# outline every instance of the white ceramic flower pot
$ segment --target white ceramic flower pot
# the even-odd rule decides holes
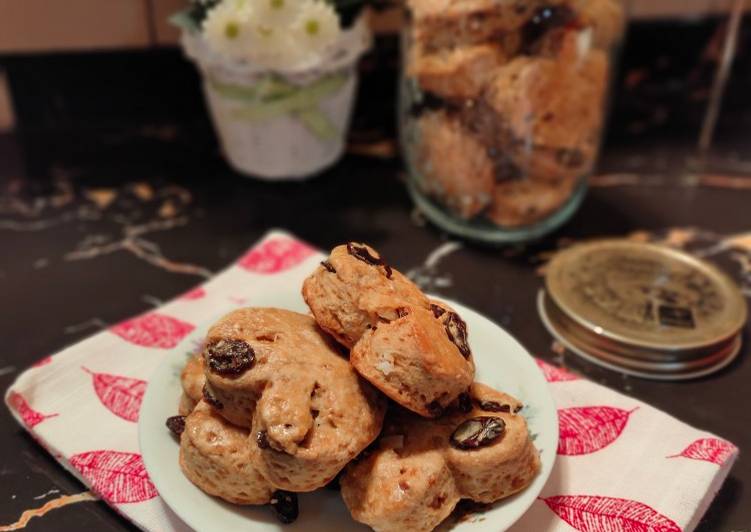
[[[344,31],[336,47],[323,63],[296,72],[272,72],[247,63],[228,60],[213,53],[199,35],[184,32],[182,40],[184,50],[202,71],[204,92],[215,129],[228,162],[240,173],[267,180],[297,180],[315,175],[336,162],[343,153],[358,81],[356,63],[362,53],[370,46],[371,36],[363,17],[351,28]]]

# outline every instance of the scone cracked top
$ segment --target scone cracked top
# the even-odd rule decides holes
[[[367,330],[381,323],[398,318],[398,309],[409,306],[428,307],[428,301],[420,289],[399,272],[388,265],[372,247],[359,243],[351,242],[334,248],[329,257],[304,281],[302,294],[320,327],[329,333],[347,348],[352,348]]]
[[[408,530],[431,531],[448,516],[462,498],[482,503],[491,503],[520,491],[530,484],[540,469],[539,455],[529,436],[525,419],[519,412],[522,404],[513,397],[481,384],[473,384],[468,393],[463,395],[442,418],[428,421],[403,411],[389,414],[390,420],[374,449],[350,465],[341,479],[342,496],[354,519],[382,532]]]
[[[398,318],[387,323],[383,323],[367,331],[351,351],[350,361],[357,371],[389,397],[404,407],[425,417],[436,417],[470,385],[474,376],[474,367],[468,342],[466,324],[457,313],[444,305],[433,302],[430,309],[415,307],[402,309]]]
[[[334,343],[318,327],[311,317],[282,309],[250,308],[235,311],[222,318],[208,331],[204,356],[205,375],[204,400],[215,408],[218,413],[233,424],[251,430],[248,442],[252,461],[266,480],[275,487],[291,491],[311,491],[326,484],[353,458],[376,438],[381,429],[385,407],[385,400],[355,372]]]
[[[420,289],[395,269],[386,264],[374,249],[364,244],[351,243],[334,248],[328,259],[304,281],[303,295],[319,325],[337,338],[347,347],[351,347],[350,362],[363,377],[389,397],[403,406],[426,417],[436,417],[471,384],[474,376],[474,366],[468,341],[466,324],[454,310],[427,299]]]

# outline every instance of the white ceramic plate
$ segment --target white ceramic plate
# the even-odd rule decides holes
[[[184,477],[178,465],[178,443],[165,427],[166,418],[175,415],[181,390],[179,378],[182,367],[194,351],[209,327],[209,322],[195,331],[175,349],[170,351],[150,379],[139,416],[139,435],[141,451],[146,468],[162,499],[186,523],[199,532],[223,530],[331,532],[367,531],[367,527],[353,521],[336,491],[323,490],[299,496],[300,511],[298,520],[290,525],[279,524],[268,507],[243,507],[225,503],[202,492]],[[472,519],[452,525],[444,524],[442,530],[498,532],[509,527],[528,509],[542,489],[553,467],[558,439],[557,414],[545,380],[533,359],[517,341],[493,322],[460,304],[449,302],[467,322],[470,342],[476,366],[476,380],[511,394],[522,401],[525,406],[521,413],[526,417],[535,444],[541,452],[542,470],[531,485],[521,493],[499,502],[491,509],[481,514],[482,519]],[[273,301],[253,301],[258,306],[274,306],[302,312],[308,312],[298,292],[276,294]]]

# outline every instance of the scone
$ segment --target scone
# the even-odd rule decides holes
[[[417,307],[404,308],[400,317],[387,323],[382,323],[367,331],[351,351],[350,362],[359,373],[380,390],[399,404],[425,417],[437,417],[463,391],[471,384],[474,376],[474,367],[468,342],[466,324],[456,313],[435,304],[434,310]]]
[[[485,145],[467,129],[463,127],[458,117],[454,117],[443,111],[435,111],[421,115],[418,124],[420,138],[416,162],[425,193],[440,199],[442,203],[462,218],[468,219],[476,215],[490,203],[495,174],[494,164]]]
[[[572,5],[579,15],[583,26],[592,28],[593,33],[592,37],[594,46],[602,50],[609,50],[622,39],[625,28],[626,18],[623,5],[620,0],[573,0]]]
[[[500,47],[494,44],[484,44],[459,48],[442,50],[428,54],[421,45],[417,43],[411,48],[406,72],[410,77],[414,77],[422,91],[427,91],[447,100],[465,100],[479,97],[488,82],[492,77],[494,69],[507,61],[508,57]]]
[[[250,452],[251,448],[248,441],[249,432],[230,423],[220,416],[205,401],[200,401],[195,408],[185,419],[185,427],[181,435],[179,461],[182,470],[186,477],[203,491],[232,503],[259,505],[268,503],[274,491],[273,487],[268,483],[255,466]]]
[[[199,355],[189,359],[181,374],[181,385],[183,392],[180,399],[179,410],[180,415],[187,416],[195,407],[202,397],[202,392],[205,381],[203,362],[203,358]]]
[[[520,56],[497,70],[495,78],[485,96],[489,104],[506,122],[513,136],[518,139],[528,139],[536,145],[563,148],[574,148],[585,141],[590,142],[599,130],[603,114],[602,106],[607,76],[607,59],[602,51],[592,50],[579,61],[573,63],[557,61],[552,59]]]
[[[498,225],[508,227],[515,227],[532,224],[542,220],[557,210],[570,198],[576,183],[575,179],[562,179],[558,183],[550,182],[538,182],[530,180],[511,181],[497,184],[494,193],[493,202],[487,213],[488,218]]]
[[[408,5],[412,14],[416,40],[430,51],[442,48],[453,48],[497,40],[503,36],[520,32],[540,8],[561,4],[565,0],[464,0],[460,2],[449,0],[409,0]]]
[[[353,458],[376,438],[381,429],[386,402],[370,385],[359,377],[339,351],[335,343],[323,333],[311,317],[286,310],[263,308],[248,308],[234,311],[221,319],[208,330],[204,355],[206,383],[204,390],[207,400],[225,418],[236,425],[251,429],[249,447],[252,462],[272,486],[289,491],[311,491],[326,484]]]
[[[436,306],[412,283],[396,270],[384,264],[378,253],[366,244],[350,243],[333,249],[329,258],[304,281],[303,295],[319,325],[339,338],[344,338],[345,345],[353,345],[350,355],[351,365],[369,382],[401,405],[424,416],[435,417],[473,381],[474,371],[465,323],[454,310]]]
[[[539,455],[528,434],[526,422],[518,412],[522,405],[512,397],[480,384],[473,384],[469,392],[444,416],[435,420],[426,420],[404,412],[394,413],[380,440],[376,449],[349,465],[340,482],[342,496],[354,519],[370,526],[379,532],[414,531],[431,531],[449,515],[461,498],[483,503],[494,502],[524,489],[536,476],[540,467]]]
[[[304,281],[302,293],[319,326],[348,348],[352,348],[364,333],[370,328],[398,317],[398,309],[408,306],[421,306],[428,309],[429,302],[420,289],[400,273],[386,264],[375,250],[363,244],[351,242],[333,249],[328,259]]]
[[[502,147],[527,178],[558,181],[563,177],[579,176],[591,166],[597,144],[604,111],[604,100],[607,78],[607,58],[604,52],[591,49],[583,58],[569,61],[539,57],[519,57],[499,69],[485,96],[487,103],[505,123],[512,141]],[[546,160],[538,162],[534,156],[539,151]],[[559,158],[557,154],[577,154],[569,157],[563,156]]]

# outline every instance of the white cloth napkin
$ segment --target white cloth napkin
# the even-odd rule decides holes
[[[230,267],[204,284],[150,313],[125,321],[41,361],[22,373],[7,392],[4,400],[17,420],[67,469],[118,512],[144,530],[164,532],[186,528],[164,504],[149,479],[138,451],[137,425],[139,409],[149,376],[161,361],[160,354],[178,345],[197,325],[231,309],[252,304],[255,295],[290,283],[299,285],[324,255],[285,232],[272,231]],[[739,451],[733,444],[689,426],[648,405],[538,360],[558,406],[561,433],[555,469],[537,501],[511,530],[518,531],[631,531],[688,532],[694,529],[728,473]]]

